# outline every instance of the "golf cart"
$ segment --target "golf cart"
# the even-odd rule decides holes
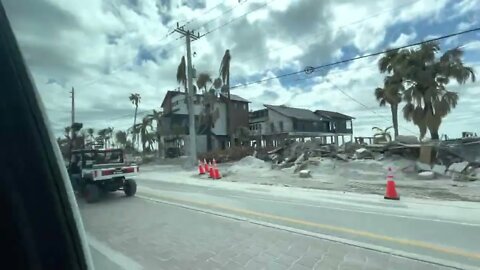
[[[98,201],[102,193],[123,190],[126,196],[134,196],[137,188],[136,183],[132,178],[138,175],[139,169],[138,165],[127,165],[124,161],[123,149],[86,149],[82,150],[73,150],[68,167],[69,175],[72,183],[73,189],[84,197],[89,203]]]

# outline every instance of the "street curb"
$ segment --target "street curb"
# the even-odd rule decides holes
[[[141,195],[137,192],[136,197],[151,201],[153,202],[165,204],[195,211],[235,220],[247,222],[257,225],[271,228],[286,231],[297,234],[343,244],[378,252],[414,260],[449,268],[463,270],[472,270],[479,269],[472,266],[460,264],[455,262],[435,258],[428,256],[420,255],[408,252],[400,251],[376,245],[364,243],[357,241],[342,238],[308,231],[287,226],[272,223],[249,218],[208,209],[200,208],[181,203],[174,202],[159,198],[149,197],[150,195]]]

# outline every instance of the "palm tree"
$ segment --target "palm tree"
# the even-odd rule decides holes
[[[250,142],[250,131],[247,127],[241,126],[236,129],[236,136],[239,140],[241,145],[244,146],[245,144]]]
[[[229,51],[227,48],[221,62],[219,71],[220,75],[220,77],[222,80],[223,85],[221,93],[226,93],[227,97],[226,108],[227,116],[226,120],[227,124],[227,134],[230,138],[230,143],[232,147],[234,144],[234,137],[231,131],[230,116],[230,68],[231,56]]]
[[[149,121],[155,121],[156,123],[156,132],[155,132],[157,144],[157,149],[159,157],[163,157],[164,156],[162,152],[164,143],[163,144],[162,127],[162,118],[163,112],[159,111],[153,110],[151,114],[150,114],[146,116],[152,120]]]
[[[97,136],[98,134],[97,140],[102,142],[104,148],[107,148],[107,135],[109,131],[108,128],[104,128],[97,131]]]
[[[134,120],[132,128],[133,127],[136,125],[137,112],[138,110],[138,105],[140,102],[141,98],[140,94],[136,93],[132,93],[129,97],[129,99],[131,102],[135,107]],[[135,133],[133,133],[133,137],[132,142],[134,148],[135,146]]]
[[[177,72],[176,76],[177,82],[183,85],[185,93],[187,93],[187,82],[186,65],[185,56],[182,56],[181,61],[177,69]]]
[[[114,145],[111,141],[112,137],[113,139],[113,134],[114,128],[112,127],[108,127],[107,129],[106,127],[105,140],[108,145],[108,147],[113,147]]]
[[[460,48],[456,48],[446,51],[443,55],[438,58],[436,56],[440,49],[439,45],[434,42],[422,44],[419,49],[402,50],[394,59],[394,71],[399,74],[402,78],[406,87],[403,97],[407,103],[403,109],[404,117],[419,127],[421,138],[426,134],[427,128],[430,133],[432,140],[439,140],[439,135],[438,131],[442,120],[453,108],[455,108],[459,98],[457,93],[452,91],[448,91],[446,86],[452,78],[460,84],[464,84],[470,79],[475,82],[475,74],[473,68],[464,65],[462,60],[463,52]]]
[[[207,91],[207,84],[212,82],[211,76],[207,73],[200,73],[198,76],[196,83],[198,88],[199,89],[204,89],[204,93],[208,92]]]
[[[127,143],[127,133],[124,131],[120,130],[115,133],[115,139],[117,143],[118,144],[123,147],[125,148]]]
[[[391,110],[393,127],[394,129],[394,133],[395,139],[399,135],[398,128],[398,106],[402,99],[402,92],[405,91],[400,77],[399,79],[392,76],[387,76],[385,79],[383,88],[376,88],[374,93],[377,100],[380,106],[386,106],[386,104],[389,104]]]
[[[389,131],[392,127],[393,126],[389,127],[384,130],[378,127],[374,127],[373,126],[372,131],[376,131],[376,132],[373,137],[376,142],[389,142],[393,140]]]
[[[140,139],[142,143],[142,147],[143,151],[148,150],[146,151],[150,151],[154,141],[155,141],[155,137],[152,136],[150,131],[153,129],[152,124],[151,118],[147,117],[144,117],[141,123],[136,124],[133,128],[133,132],[134,134],[139,133],[140,135]]]
[[[90,141],[93,142],[95,138],[94,139],[94,134],[95,130],[92,128],[88,128],[87,131],[87,133],[89,136]]]

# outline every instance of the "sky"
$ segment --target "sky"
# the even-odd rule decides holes
[[[389,107],[380,107],[374,96],[374,88],[382,86],[384,75],[378,71],[377,62],[381,56],[367,58],[319,70],[310,74],[303,73],[278,79],[272,77],[304,69],[309,66],[317,66],[420,41],[480,26],[480,0],[389,0],[381,1],[327,0],[202,0],[85,0],[81,1],[61,0],[2,0],[16,37],[46,109],[50,124],[56,136],[62,136],[64,127],[70,125],[70,89],[75,87],[76,121],[87,127],[99,128],[113,127],[117,130],[125,130],[133,124],[134,107],[127,98],[132,93],[140,93],[139,118],[159,108],[166,92],[180,87],[176,80],[176,70],[181,58],[186,52],[185,40],[177,33],[171,33],[178,23],[188,29],[207,34],[192,43],[193,63],[197,73],[206,72],[217,78],[221,58],[227,48],[231,54],[231,92],[251,101],[250,109],[259,109],[268,104],[337,111],[355,117],[353,124],[354,136],[372,136],[372,126],[384,128],[391,126],[391,116]],[[451,82],[447,88],[460,94],[459,104],[443,121],[439,132],[453,138],[461,136],[462,131],[480,132],[480,121],[477,116],[480,112],[480,81],[461,85]],[[460,46],[465,50],[464,62],[475,69],[480,78],[480,31],[441,40],[440,45],[443,51]],[[404,119],[399,111],[399,134],[418,136],[418,128]],[[247,84],[266,78],[274,78],[263,83]]]

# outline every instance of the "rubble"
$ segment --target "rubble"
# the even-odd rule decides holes
[[[301,170],[299,173],[299,177],[302,178],[311,178],[311,171],[309,170]]]
[[[356,150],[355,151],[354,158],[357,159],[372,159],[374,158],[373,153],[365,148],[360,148]]]
[[[435,178],[435,173],[431,171],[421,171],[423,172],[419,172],[418,175],[419,179],[426,180],[431,180]]]

